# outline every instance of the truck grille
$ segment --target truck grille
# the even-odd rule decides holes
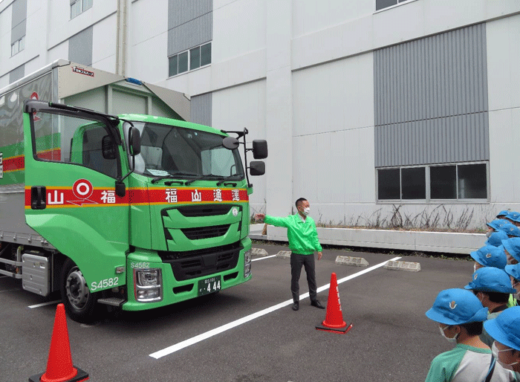
[[[188,217],[213,216],[222,215],[226,215],[230,210],[234,206],[230,205],[219,205],[216,204],[212,205],[201,205],[181,207],[177,208],[177,209],[183,216]]]
[[[218,272],[220,272],[235,268],[238,262],[240,251],[243,247],[238,242],[233,244],[217,247],[191,251],[181,252],[175,252],[159,251],[159,255],[164,263],[170,263],[176,280],[181,281],[203,276]]]
[[[206,227],[202,227],[181,229],[181,230],[186,237],[191,240],[196,240],[201,239],[212,238],[222,236],[226,234],[230,226],[228,223],[227,225],[223,225]]]

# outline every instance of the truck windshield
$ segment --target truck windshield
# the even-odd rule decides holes
[[[141,153],[135,157],[135,172],[152,177],[167,177],[189,179],[193,178],[202,179],[221,179],[240,180],[244,178],[244,172],[238,150],[228,150],[222,146],[223,136],[206,132],[173,126],[151,123],[133,122],[134,127],[141,132]],[[125,123],[125,131],[128,132],[129,124]]]

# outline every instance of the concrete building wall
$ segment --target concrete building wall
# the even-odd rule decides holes
[[[473,222],[480,222],[505,207],[520,209],[520,181],[510,175],[518,172],[516,148],[519,144],[520,66],[520,3],[516,0],[412,0],[388,9],[375,11],[375,1],[357,0],[281,0],[277,1],[247,0],[214,0],[204,14],[212,13],[212,59],[210,65],[168,78],[168,35],[178,14],[168,16],[170,2],[153,0],[126,1],[128,17],[126,75],[183,92],[191,97],[212,94],[211,121],[215,127],[233,130],[248,127],[251,138],[267,139],[270,146],[266,176],[252,179],[256,191],[251,197],[253,209],[283,216],[291,212],[294,199],[302,195],[310,199],[315,217],[323,222],[369,225],[380,218],[396,216],[396,207],[402,219],[425,218],[440,211],[447,221],[473,211]],[[403,201],[396,205],[377,201],[376,184],[376,165],[377,151],[374,115],[375,103],[374,74],[375,50],[398,49],[408,43],[418,44],[441,34],[478,24],[485,25],[489,138],[489,196],[487,201],[456,201],[444,203],[419,201]],[[88,28],[93,27],[92,66],[111,71],[116,71],[117,27],[117,1],[93,1],[93,7],[71,20],[69,0],[27,0],[26,49],[14,56],[10,55],[12,9],[10,1],[0,2],[0,86],[8,84],[11,70],[24,66],[25,75],[56,59],[69,57],[71,38]],[[182,9],[189,10],[192,3],[186,2]],[[418,162],[412,158],[407,164]]]

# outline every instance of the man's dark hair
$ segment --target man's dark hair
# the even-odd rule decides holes
[[[510,294],[495,292],[490,292],[475,290],[472,292],[476,295],[480,292],[488,295],[490,301],[496,303],[508,303]]]
[[[304,198],[300,198],[296,200],[295,205],[297,209],[298,207],[303,201],[307,201],[308,200]]]
[[[481,322],[474,322],[470,323],[462,324],[460,326],[464,328],[469,336],[474,336],[481,335],[483,330],[483,323]]]
[[[505,293],[493,292],[483,292],[488,294],[489,298],[490,301],[496,303],[508,303],[509,297],[510,295]]]

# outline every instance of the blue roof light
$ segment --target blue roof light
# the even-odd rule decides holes
[[[127,82],[132,83],[138,85],[143,85],[143,84],[140,80],[133,78],[126,78],[126,80]]]

